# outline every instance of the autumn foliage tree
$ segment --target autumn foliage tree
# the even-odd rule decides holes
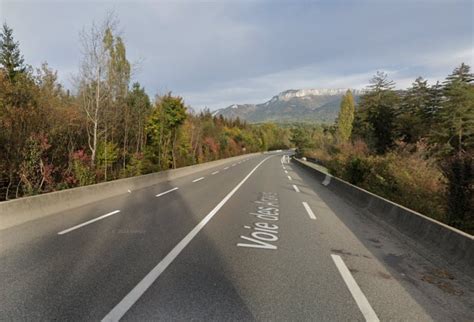
[[[336,134],[339,139],[343,141],[347,141],[350,137],[352,132],[354,118],[355,106],[354,99],[352,94],[350,90],[347,90],[346,94],[342,97],[339,114],[336,121]]]

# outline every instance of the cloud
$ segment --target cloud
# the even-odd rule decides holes
[[[473,65],[473,1],[316,1],[153,1],[2,1],[0,3],[1,18],[12,26],[27,61],[36,67],[45,60],[59,72],[60,79],[68,85],[71,71],[76,70],[80,60],[78,36],[80,30],[94,20],[99,21],[112,9],[119,18],[127,47],[127,54],[131,61],[142,61],[136,79],[142,83],[151,95],[171,90],[175,93],[183,95],[187,103],[197,108],[209,107],[216,108],[243,102],[255,103],[262,102],[281,91],[291,88],[326,87],[364,87],[376,70],[386,70],[403,87],[421,74],[430,80],[444,78],[461,60]]]

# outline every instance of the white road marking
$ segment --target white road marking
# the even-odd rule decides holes
[[[324,181],[321,183],[325,186],[329,185],[329,184],[331,181],[331,177],[330,175],[326,175]]]
[[[377,316],[370,304],[348,269],[341,257],[338,255],[330,254],[343,279],[352,295],[360,310],[363,315],[367,321],[379,321]]]
[[[196,182],[200,181],[204,179],[204,177],[199,177],[201,178],[198,178],[192,181],[193,183]]]
[[[293,185],[293,187],[296,192],[300,192],[299,188],[295,185]]]
[[[316,220],[316,217],[312,210],[307,203],[308,202],[302,202],[304,207],[308,214],[311,219]]]
[[[292,180],[292,177],[288,175],[289,176],[287,176],[290,181]]]
[[[230,169],[229,168],[229,167],[225,167],[224,170]]]
[[[213,210],[209,213],[166,255],[141,281],[101,320],[104,321],[119,321],[124,315],[155,281],[165,270],[200,231],[217,213],[224,205],[258,168],[261,164],[271,157],[271,155],[263,160],[248,173],[246,177],[235,187],[217,204]]]
[[[174,187],[176,188],[173,188],[169,190],[163,192],[156,195],[156,197],[159,197],[173,191],[178,190],[178,187]]]
[[[233,165],[232,163],[232,167],[236,166],[235,162]]]
[[[286,170],[283,171],[287,174],[288,174],[288,171]]]
[[[120,211],[121,210],[116,210],[111,212],[96,218],[83,223],[72,227],[68,229],[58,232],[58,235],[62,235],[77,229],[95,222],[113,215],[119,213]]]
[[[214,175],[220,172],[218,171],[214,171],[216,172],[211,173],[211,175]]]

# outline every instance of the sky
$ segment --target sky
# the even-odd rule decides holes
[[[416,77],[422,76],[432,83],[443,79],[462,61],[474,67],[474,1],[439,0],[303,1],[294,0],[172,1],[80,1],[0,0],[0,22],[6,22],[13,30],[26,62],[37,68],[44,62],[57,71],[61,82],[67,87],[73,89],[72,77],[78,72],[81,58],[79,33],[94,22],[100,23],[112,11],[119,21],[119,30],[125,41],[128,58],[135,66],[132,80],[140,82],[151,96],[168,92],[184,97],[186,103],[197,110],[207,107],[212,110],[236,103],[263,103],[283,90],[307,88],[364,88],[377,70],[386,71],[400,89],[408,87]]]

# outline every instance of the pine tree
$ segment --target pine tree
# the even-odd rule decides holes
[[[0,64],[6,71],[8,77],[10,81],[14,81],[15,77],[17,74],[25,72],[26,68],[24,65],[24,59],[20,52],[19,43],[14,41],[13,34],[13,30],[4,22],[2,31],[0,34]]]
[[[354,118],[355,109],[354,105],[354,99],[352,94],[350,90],[347,90],[346,94],[342,97],[339,114],[337,120],[337,127],[336,134],[339,139],[343,141],[347,141],[350,138],[352,130]]]
[[[375,76],[371,79],[368,92],[361,96],[361,101],[355,115],[354,126],[354,136],[362,138],[380,154],[384,153],[393,146],[396,136],[396,114],[399,102],[399,98],[397,94],[394,90],[394,82],[388,79],[388,75],[382,72],[377,72]]]
[[[430,128],[436,121],[437,115],[438,115],[441,107],[443,95],[443,90],[442,86],[438,80],[437,83],[430,87],[430,98],[429,103],[425,110],[423,114],[425,118],[427,118],[430,124]]]
[[[467,150],[473,146],[474,138],[474,76],[470,71],[470,67],[463,63],[457,68],[445,79],[443,91],[444,99],[438,114],[437,120],[438,125],[434,134],[434,138],[436,142],[443,144],[446,150],[444,152],[449,154]]]
[[[450,225],[468,230],[474,229],[474,192],[472,188],[474,184],[474,88],[474,76],[470,71],[470,67],[463,63],[450,74],[444,83],[443,93],[444,97],[439,114],[437,118],[438,125],[433,138],[442,146],[441,153],[441,167],[448,181],[446,190],[447,204],[447,220]]]
[[[431,125],[431,96],[432,92],[427,83],[422,77],[418,77],[412,85],[412,87],[407,90],[402,100],[397,119],[397,123],[400,137],[407,143],[414,143],[427,134]]]

